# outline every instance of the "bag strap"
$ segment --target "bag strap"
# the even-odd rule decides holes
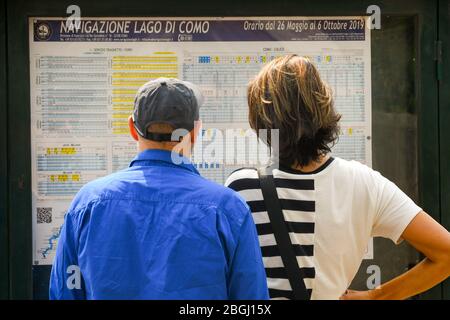
[[[304,282],[304,275],[298,264],[296,255],[295,254],[286,225],[278,196],[277,195],[276,188],[273,176],[272,169],[270,167],[257,169],[265,205],[270,219],[277,245],[280,251],[281,258],[289,279],[290,284],[293,291],[294,300],[309,300],[310,298]]]

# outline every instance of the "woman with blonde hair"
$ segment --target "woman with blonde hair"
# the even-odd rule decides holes
[[[338,138],[340,115],[335,111],[331,90],[322,80],[316,68],[308,59],[293,54],[275,59],[266,65],[248,86],[249,122],[252,130],[279,129],[278,166],[260,169],[241,169],[231,174],[225,183],[244,197],[251,209],[256,224],[265,267],[269,292],[272,299],[405,299],[425,291],[446,279],[450,274],[450,233],[420,208],[393,183],[374,170],[356,161],[348,161],[330,155],[330,149]],[[425,255],[425,259],[407,272],[373,290],[363,291],[352,291],[347,289],[358,270],[371,237],[386,237],[399,244],[403,239]],[[271,146],[271,141],[267,138],[266,143]]]

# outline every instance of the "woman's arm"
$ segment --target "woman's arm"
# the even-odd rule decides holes
[[[365,299],[405,299],[423,292],[433,287],[443,281],[450,276],[450,233],[430,216],[422,210],[410,223],[402,234],[402,238],[408,242],[419,251],[424,254],[426,258],[410,270],[375,289],[367,291],[357,291],[349,290],[340,298],[344,300]]]

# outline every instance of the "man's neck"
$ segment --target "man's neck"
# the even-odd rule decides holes
[[[147,141],[143,142],[141,140],[138,144],[138,148],[139,152],[141,152],[147,150],[162,150],[179,153],[185,157],[189,158],[190,156],[190,152],[186,152],[188,151],[180,148],[177,148],[177,144],[175,143],[160,143],[151,141]]]

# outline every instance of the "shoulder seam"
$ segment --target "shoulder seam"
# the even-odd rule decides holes
[[[236,172],[243,170],[253,170],[257,171],[257,168],[253,167],[242,167],[244,168],[240,168],[235,170],[231,172],[229,176],[230,176]]]

